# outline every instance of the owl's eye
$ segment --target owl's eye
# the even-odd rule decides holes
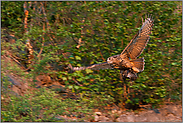
[[[114,56],[115,59],[117,56]]]
[[[113,57],[110,57],[106,60],[111,61],[113,60]]]

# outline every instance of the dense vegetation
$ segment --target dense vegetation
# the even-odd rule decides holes
[[[33,91],[29,94],[17,97],[12,95],[8,95],[6,91],[2,91],[2,95],[11,100],[10,102],[2,101],[2,121],[55,121],[54,117],[58,114],[63,115],[70,115],[69,112],[79,112],[88,115],[91,109],[109,105],[114,103],[118,105],[127,104],[135,105],[144,104],[150,104],[157,105],[164,101],[176,101],[181,100],[182,94],[182,28],[182,5],[181,1],[162,2],[158,1],[154,2],[146,1],[141,2],[123,1],[73,2],[17,2],[1,1],[1,20],[2,24],[1,31],[1,44],[2,48],[1,55],[5,55],[7,51],[17,58],[16,60],[30,73],[28,75],[21,71],[15,67],[9,66],[9,68],[2,68],[2,75],[3,79],[2,84],[5,89],[9,87],[10,83],[3,72],[7,69],[15,73],[20,72],[19,76],[35,79],[37,75],[49,75],[53,80],[58,81],[77,96],[77,100],[64,99],[51,90],[43,88],[37,89],[40,91]],[[132,82],[128,81],[126,84],[130,89],[126,98],[123,97],[124,91],[124,84],[120,77],[119,70],[103,70],[93,71],[89,70],[70,73],[67,69],[67,65],[70,64],[73,66],[86,66],[92,64],[104,62],[110,56],[120,54],[142,25],[142,19],[148,14],[152,14],[154,18],[154,27],[148,44],[140,57],[145,57],[145,69],[142,73],[138,74],[138,79]],[[31,55],[26,42],[30,42],[33,52]],[[20,112],[27,112],[26,117],[19,116]],[[44,117],[38,117],[42,110]],[[30,12],[26,16],[25,7]],[[12,34],[15,42],[5,39],[12,39]],[[79,110],[71,107],[78,107],[83,107]]]

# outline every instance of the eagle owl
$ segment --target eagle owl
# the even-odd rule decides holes
[[[150,38],[151,31],[154,24],[153,23],[154,21],[152,17],[150,16],[145,19],[145,22],[143,22],[142,26],[138,32],[130,42],[120,54],[112,56],[107,59],[107,62],[100,63],[85,67],[72,67],[70,64],[69,67],[72,71],[75,71],[89,69],[93,70],[106,69],[119,69],[122,75],[122,78],[125,80],[127,78],[134,80],[137,78],[137,73],[141,72],[144,70],[144,66],[145,62],[144,63],[144,58],[137,58],[142,52],[147,44]]]

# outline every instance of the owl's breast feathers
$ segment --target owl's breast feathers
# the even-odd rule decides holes
[[[107,63],[113,68],[121,70],[127,70],[131,69],[132,71],[136,73],[141,72],[144,70],[144,66],[145,62],[144,63],[144,58],[134,59],[131,60],[127,57],[120,55],[114,55],[116,56],[112,56],[107,59]]]

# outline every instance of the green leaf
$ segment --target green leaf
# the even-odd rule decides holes
[[[75,56],[76,61],[77,60],[81,60],[81,57],[77,56]]]
[[[177,63],[173,62],[174,63],[170,63],[173,65],[177,65]]]
[[[74,87],[71,85],[69,85],[68,88],[71,89]]]
[[[68,79],[66,77],[62,77],[62,78],[64,81]]]
[[[89,73],[93,73],[94,72],[90,69],[86,69],[86,73],[89,74]]]

